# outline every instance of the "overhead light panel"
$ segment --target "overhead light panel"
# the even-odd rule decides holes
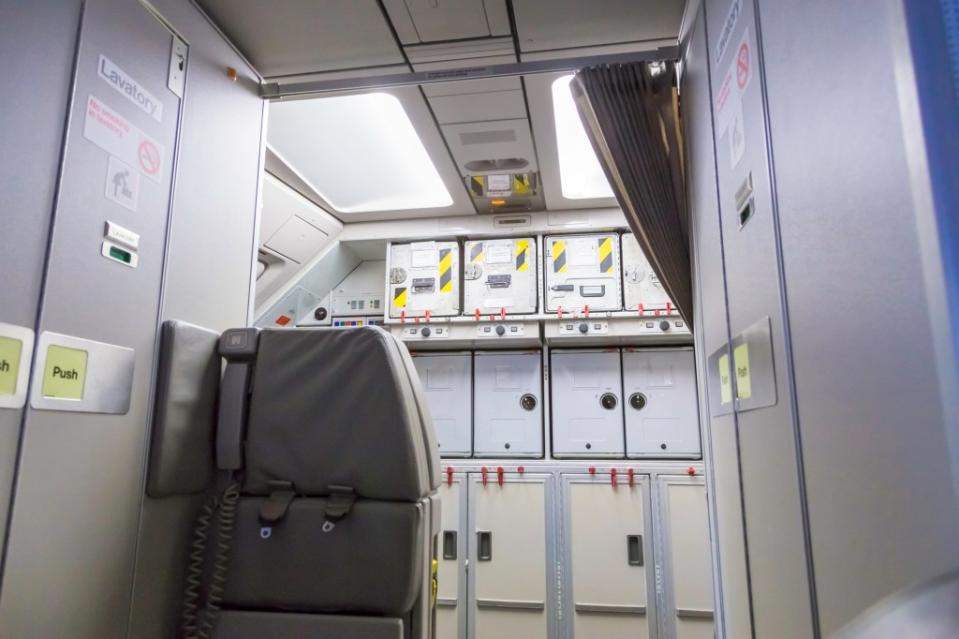
[[[449,207],[453,200],[399,99],[387,93],[368,93],[275,103],[271,104],[268,137],[270,144],[289,164],[302,174],[331,206],[341,213],[353,213]]]
[[[552,84],[552,92],[559,162],[561,188],[563,197],[569,199],[609,198],[614,195],[581,122],[570,88],[573,73],[556,79]]]

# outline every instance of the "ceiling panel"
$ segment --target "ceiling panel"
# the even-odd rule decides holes
[[[404,63],[403,55],[378,4],[375,0],[241,0],[197,0],[263,76],[270,77],[355,68],[383,66]]]
[[[511,34],[505,0],[384,0],[384,5],[403,45],[420,43],[478,38]]]
[[[519,158],[527,160],[529,164],[521,169],[528,172],[537,171],[537,159],[535,155],[528,121],[525,117],[521,119],[446,125],[441,127],[451,151],[463,175],[474,173],[465,166],[469,162],[500,159]]]
[[[541,51],[670,38],[677,39],[685,4],[684,0],[516,0],[513,5],[521,51]]]

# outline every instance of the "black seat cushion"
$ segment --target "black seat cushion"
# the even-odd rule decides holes
[[[291,481],[297,494],[327,496],[331,485],[349,486],[362,498],[415,502],[433,491],[429,453],[425,448],[423,419],[417,406],[411,375],[389,334],[375,326],[356,329],[268,330],[261,332],[252,390],[246,446],[245,494],[268,494],[270,480]]]
[[[424,504],[358,500],[348,515],[329,532],[323,532],[326,499],[297,498],[293,501],[285,518],[271,529],[268,538],[264,538],[258,516],[264,498],[252,497],[240,499],[223,605],[233,608],[288,611],[396,615],[407,614],[415,602],[423,576],[424,553],[423,542]]]

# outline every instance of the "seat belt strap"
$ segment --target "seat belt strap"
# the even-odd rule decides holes
[[[279,522],[285,517],[296,494],[294,488],[293,483],[288,481],[268,481],[269,494],[266,500],[261,506],[259,512],[259,522],[265,526],[270,526]]]
[[[328,532],[332,530],[338,522],[339,522],[349,514],[356,500],[356,496],[353,488],[342,486],[332,485],[328,487],[330,493],[327,499],[324,514],[325,521],[323,527],[324,532]]]

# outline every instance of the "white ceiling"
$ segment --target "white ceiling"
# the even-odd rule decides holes
[[[532,60],[643,50],[662,42],[677,41],[685,0],[381,0],[197,0],[267,80],[292,81],[296,77],[358,77],[385,73],[449,69]],[[392,211],[346,215],[328,209],[345,222],[477,213],[465,188],[465,163],[471,160],[522,157],[529,161],[529,170],[539,170],[547,209],[592,208],[617,205],[614,199],[567,200],[561,195],[550,89],[554,74],[439,83],[388,91],[398,96],[455,202],[447,209]],[[275,109],[268,127],[270,147],[309,183],[310,155],[297,148],[296,122],[282,122],[283,109]],[[511,31],[511,12],[516,24],[516,35]],[[316,192],[306,194],[317,202]]]

